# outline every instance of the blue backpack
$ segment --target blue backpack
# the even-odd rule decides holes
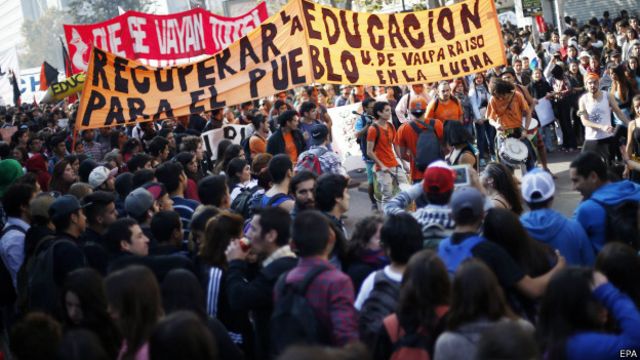
[[[463,261],[469,258],[473,257],[472,250],[477,245],[485,240],[485,238],[480,236],[472,236],[457,244],[452,244],[450,237],[445,239],[439,244],[438,251],[438,255],[444,262],[450,275],[454,274],[456,270]]]

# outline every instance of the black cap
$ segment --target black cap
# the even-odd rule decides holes
[[[71,195],[63,195],[53,201],[50,206],[49,211],[50,218],[53,220],[63,218],[68,215],[77,211],[82,208],[80,203],[77,198]]]

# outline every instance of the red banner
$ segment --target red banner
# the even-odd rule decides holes
[[[86,71],[92,45],[99,48],[129,59],[164,62],[156,65],[174,65],[175,60],[213,54],[223,49],[260,25],[268,16],[265,2],[262,2],[252,10],[238,17],[222,17],[200,8],[195,8],[188,11],[167,15],[154,15],[133,11],[128,11],[112,19],[100,23],[87,25],[64,25],[65,35],[72,63],[74,73]]]

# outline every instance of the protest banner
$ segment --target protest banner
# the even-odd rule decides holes
[[[359,116],[352,113],[355,112],[362,112],[361,102],[358,103],[326,109],[332,120],[332,134],[333,138],[332,145],[332,149],[341,156],[341,157],[344,162],[348,156],[361,156],[361,151],[355,135],[355,123]]]
[[[105,127],[182,116],[237,104],[314,82],[340,84],[386,85],[423,83],[460,77],[506,63],[504,48],[493,0],[466,0],[451,6],[413,13],[384,15],[358,13],[321,6],[305,0],[292,0],[280,11],[244,37],[213,56],[193,63],[161,68],[153,68],[96,48],[92,52],[78,115],[80,129]]]
[[[128,11],[114,18],[97,24],[77,25],[64,25],[65,36],[71,59],[74,74],[82,71],[86,71],[91,47],[95,46],[101,49],[130,59],[167,61],[195,57],[201,55],[211,55],[223,49],[255,28],[268,17],[266,5],[263,1],[250,11],[237,17],[224,17],[209,12],[201,8],[196,8],[175,14],[163,15],[155,15],[132,11]]]
[[[84,85],[86,74],[82,73],[74,75],[59,82],[52,84],[47,90],[44,96],[41,100],[41,102],[46,103],[54,103],[81,91]]]
[[[234,144],[241,144],[246,137],[247,137],[248,125],[227,124],[221,128],[208,131],[201,134],[201,136],[205,149],[210,156],[211,160],[217,160],[217,147],[219,142],[225,139],[229,140]]]

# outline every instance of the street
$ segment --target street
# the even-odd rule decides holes
[[[549,167],[554,174],[559,178],[556,181],[556,193],[553,208],[567,216],[571,217],[576,206],[580,200],[579,193],[571,189],[571,183],[569,177],[569,165],[571,161],[579,153],[565,153],[557,151],[548,155],[549,159]],[[364,183],[363,185],[356,187],[350,188],[350,206],[345,223],[350,235],[357,221],[371,214],[370,204]],[[349,157],[345,163],[346,167],[354,181],[359,181],[366,182],[366,176],[364,172],[360,173],[356,171],[359,168],[364,168],[364,164],[359,157]],[[520,178],[520,172],[516,170],[516,175]]]

